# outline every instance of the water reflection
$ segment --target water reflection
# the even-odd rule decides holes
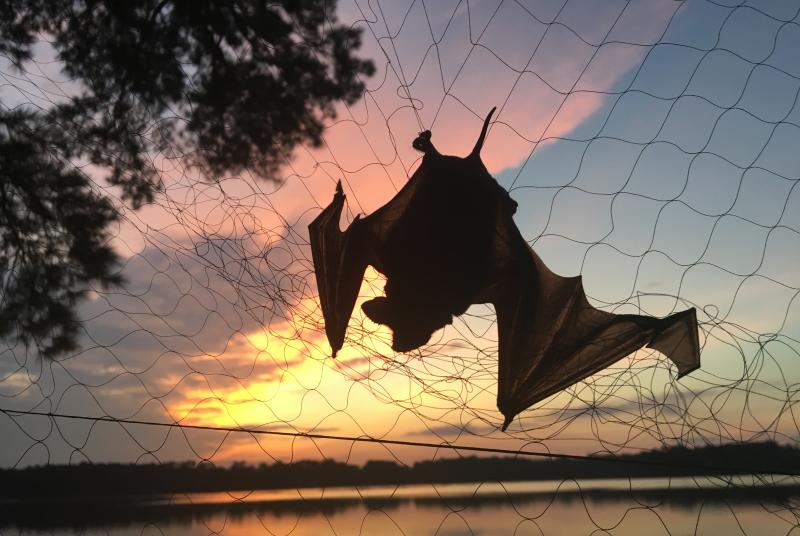
[[[717,534],[776,535],[798,530],[798,502],[800,487],[788,478],[768,486],[753,486],[756,482],[685,478],[681,479],[634,479],[497,483],[365,487],[213,493],[54,503],[3,504],[0,508],[0,534],[150,534],[259,534],[303,536],[324,534],[399,535],[436,534],[442,536],[469,534],[486,536],[505,534],[567,535],[576,534],[652,535]]]

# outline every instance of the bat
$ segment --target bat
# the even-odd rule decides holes
[[[580,277],[563,277],[551,272],[522,236],[512,219],[518,205],[486,169],[480,154],[493,113],[491,109],[472,152],[465,158],[440,154],[432,144],[430,131],[422,132],[411,145],[424,154],[420,165],[406,184],[388,203],[366,217],[357,216],[344,232],[338,228],[345,197],[339,181],[332,201],[309,225],[310,243],[326,333],[334,358],[341,348],[366,268],[370,265],[386,276],[384,295],[363,303],[363,312],[374,322],[388,326],[393,332],[392,349],[404,353],[426,344],[433,333],[450,323],[474,304],[491,303],[496,310],[499,347],[497,406],[504,417],[503,432],[518,413],[645,346],[661,352],[676,364],[679,378],[701,366],[696,315],[694,307],[663,318],[630,314],[614,314],[592,307],[586,297]]]

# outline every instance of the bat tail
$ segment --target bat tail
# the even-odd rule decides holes
[[[479,137],[472,151],[469,156],[471,158],[480,158],[480,153],[482,149],[488,129],[491,119],[496,109],[494,106],[487,116],[485,120]]]

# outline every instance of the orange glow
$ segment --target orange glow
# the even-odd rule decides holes
[[[494,59],[477,53],[460,79],[454,82],[451,94],[469,106],[447,96],[435,82],[422,77],[411,87],[414,98],[427,105],[420,111],[421,125],[405,101],[391,91],[376,92],[349,109],[340,108],[339,118],[324,133],[324,144],[318,149],[299,147],[283,170],[280,184],[245,175],[189,192],[195,198],[185,200],[192,213],[177,213],[172,206],[154,207],[132,216],[141,228],[159,229],[181,243],[193,243],[199,238],[247,235],[254,260],[292,233],[295,246],[288,256],[300,261],[286,270],[308,272],[310,263],[305,226],[332,197],[336,181],[341,180],[348,198],[343,227],[358,213],[370,213],[390,200],[413,172],[422,156],[410,146],[421,127],[432,129],[434,144],[445,154],[467,155],[476,141],[485,115],[493,105],[501,106],[481,154],[489,170],[494,174],[521,165],[537,147],[568,135],[607,103],[605,95],[623,75],[642,60],[642,47],[603,47],[584,71],[589,55],[568,52],[537,65],[533,72],[550,73],[545,77],[503,71],[494,84],[485,84],[486,73],[499,72]],[[331,359],[317,296],[305,297],[274,324],[234,332],[222,354],[194,356],[193,363],[214,362],[213,371],[179,389],[168,400],[168,412],[181,422],[224,427],[258,427],[307,432],[321,429],[341,433],[399,436],[435,423],[468,422],[490,428],[498,418],[494,397],[494,364],[479,361],[494,335],[489,321],[458,319],[442,333],[435,334],[430,347],[413,354],[395,355],[390,349],[391,333],[387,327],[375,325],[360,312],[361,303],[382,293],[382,277],[369,269],[349,325],[348,338],[337,359]],[[227,444],[219,455],[222,459],[263,458],[264,450],[252,440]],[[640,28],[660,28],[671,12],[662,5],[633,22]],[[174,196],[187,195],[185,171],[175,167],[166,181]],[[433,115],[440,101],[443,105],[434,123]],[[130,251],[142,248],[131,239]]]

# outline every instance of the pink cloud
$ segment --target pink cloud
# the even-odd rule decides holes
[[[624,6],[602,7],[592,4],[566,12],[546,31],[523,10],[504,6],[492,19],[486,6],[477,6],[469,20],[466,11],[457,11],[436,46],[420,12],[412,7],[399,34],[388,40],[382,19],[365,27],[365,49],[375,52],[379,70],[364,101],[349,109],[342,108],[339,119],[326,131],[324,148],[312,152],[299,151],[292,166],[318,200],[326,202],[333,189],[333,180],[344,178],[352,211],[370,212],[384,203],[406,181],[420,155],[409,146],[421,127],[432,129],[434,142],[442,153],[464,155],[470,151],[478,135],[483,117],[493,105],[501,107],[482,154],[489,171],[495,173],[520,165],[537,145],[567,135],[601,108],[614,84],[643,60],[648,47],[611,43],[596,48],[603,38],[650,44],[663,32],[677,6],[669,2],[649,2],[620,10]],[[410,107],[401,78],[410,82],[409,92],[420,109],[416,115]],[[526,20],[528,32],[514,32],[514,20]],[[514,72],[525,67],[524,59],[539,46],[524,72]],[[385,12],[390,28],[396,28],[393,12]],[[431,20],[452,16],[448,13],[428,13]],[[393,63],[384,63],[386,53]],[[473,46],[478,35],[485,36]],[[381,39],[375,43],[373,33]]]

